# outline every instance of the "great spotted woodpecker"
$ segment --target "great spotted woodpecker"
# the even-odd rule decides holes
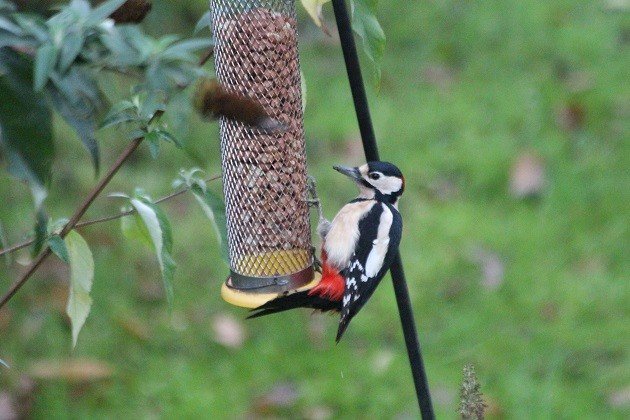
[[[249,318],[257,317],[300,307],[312,308],[323,311],[335,311],[341,313],[336,342],[340,340],[351,320],[369,299],[389,268],[401,239],[402,219],[398,210],[398,201],[404,190],[404,178],[400,170],[391,163],[376,161],[355,168],[333,167],[338,171],[354,180],[360,191],[359,196],[344,206],[330,222],[323,218],[320,206],[320,222],[317,230],[322,239],[321,261],[322,275],[320,282],[310,290],[284,295],[270,301],[253,310]]]

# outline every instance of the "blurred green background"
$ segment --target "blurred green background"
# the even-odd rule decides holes
[[[380,91],[369,88],[373,117],[383,159],[396,163],[406,176],[407,188],[400,207],[405,223],[402,252],[436,411],[439,418],[456,418],[463,365],[474,363],[492,418],[630,418],[630,311],[628,214],[630,209],[630,3],[626,0],[487,0],[381,1],[380,5],[380,20],[388,38]],[[176,270],[174,309],[170,314],[162,295],[159,271],[152,253],[122,238],[117,221],[82,229],[97,262],[92,311],[73,352],[65,310],[68,271],[64,265],[51,259],[0,314],[0,357],[11,364],[11,369],[0,369],[0,407],[12,406],[35,418],[131,417],[238,418],[269,416],[300,418],[416,418],[418,413],[391,283],[388,277],[356,319],[339,345],[333,344],[337,318],[300,311],[245,322],[246,311],[223,302],[218,293],[227,273],[210,224],[189,195],[163,204],[174,226]],[[324,37],[300,9],[301,63],[309,93],[305,119],[308,159],[328,217],[355,194],[355,188],[330,168],[334,164],[361,164],[363,156],[338,39]],[[219,173],[218,127],[194,118],[187,141],[188,154],[166,146],[156,161],[144,146],[106,190],[131,192],[138,185],[155,197],[168,194],[179,168],[200,165],[210,174]],[[59,122],[55,128],[62,135],[48,205],[52,217],[67,216],[95,182],[89,157],[68,127]],[[0,218],[10,242],[20,241],[34,222],[28,189],[12,181],[4,170],[0,172]],[[201,1],[157,2],[143,26],[154,35],[176,32],[188,36],[208,2]],[[102,133],[103,165],[107,167],[125,145],[113,132]],[[118,211],[117,201],[102,197],[91,208],[88,219]],[[24,268],[0,265],[0,285],[4,291]],[[331,28],[335,25],[329,5],[324,8]],[[27,255],[15,254],[18,264]]]

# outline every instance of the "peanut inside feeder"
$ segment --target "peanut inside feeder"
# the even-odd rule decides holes
[[[309,210],[307,202],[307,174],[304,137],[302,103],[294,0],[259,1],[212,0],[213,32],[215,39],[215,62],[217,77],[226,90],[249,97],[259,102],[270,116],[283,124],[287,130],[270,134],[233,120],[221,119],[220,126],[223,179],[226,208],[231,275],[226,284],[229,289],[250,293],[278,293],[304,286],[313,279]]]

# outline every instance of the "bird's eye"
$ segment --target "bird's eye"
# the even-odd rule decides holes
[[[381,176],[377,173],[370,173],[369,176],[370,179],[374,180],[378,180],[380,177]]]

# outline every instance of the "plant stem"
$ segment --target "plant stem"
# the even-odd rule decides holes
[[[79,222],[73,228],[77,229],[100,223],[115,220],[135,213],[136,211],[134,207],[132,209],[111,215]],[[1,250],[0,251],[0,257],[29,246],[34,242],[34,239],[30,239],[20,243],[15,244]],[[165,196],[156,199],[153,203],[158,204],[176,197],[190,190],[190,188],[186,187]],[[221,175],[215,175],[205,180],[207,183],[221,178]]]
[[[100,194],[123,164],[133,153],[143,141],[144,137],[138,137],[130,142],[129,144],[119,156],[103,178],[99,182],[75,211],[68,222],[60,232],[60,236],[63,238],[74,228],[93,202]],[[28,269],[20,278],[16,283],[14,283],[0,301],[0,309],[6,304],[29,279],[51,253],[51,249],[47,246],[31,264]],[[153,118],[159,117],[157,112]]]
[[[35,241],[32,239],[16,244],[10,246],[1,250],[0,251],[0,257],[5,255],[16,251],[26,247],[32,244]]]

